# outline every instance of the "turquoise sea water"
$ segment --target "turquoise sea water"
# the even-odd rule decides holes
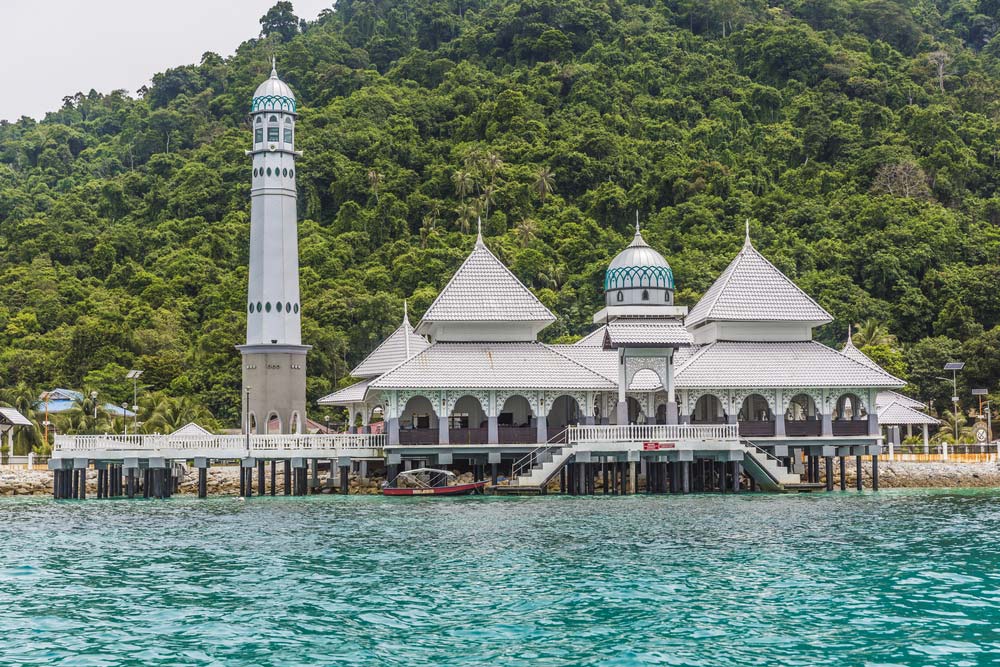
[[[1000,491],[884,491],[877,494],[768,495],[660,497],[398,499],[339,497],[133,501],[1,500],[0,505],[0,665],[808,665],[1000,665]]]

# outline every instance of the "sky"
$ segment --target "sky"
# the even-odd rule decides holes
[[[153,74],[175,66],[200,62],[201,55],[209,50],[229,57],[240,43],[260,34],[259,18],[278,0],[0,0],[0,23],[3,27],[4,44],[0,57],[0,120],[15,120],[25,115],[41,120],[46,112],[60,109],[63,97],[94,89],[103,93],[122,88],[132,93],[151,80]],[[299,18],[314,19],[323,8],[332,7],[333,0],[291,0]]]

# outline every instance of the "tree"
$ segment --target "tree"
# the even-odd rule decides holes
[[[939,89],[941,93],[945,93],[944,81],[944,77],[947,65],[951,62],[951,56],[945,51],[939,50],[933,52],[928,55],[928,60],[936,69]]]
[[[281,0],[269,9],[267,13],[260,18],[261,30],[261,36],[268,37],[275,34],[283,43],[290,40],[299,32],[299,19],[294,13],[292,3],[286,0]]]
[[[874,319],[868,319],[861,324],[856,326],[856,330],[853,334],[852,341],[856,347],[861,348],[872,346],[893,346],[896,342],[895,337],[890,334],[884,324]]]
[[[919,165],[912,161],[881,165],[872,184],[872,191],[878,193],[899,197],[917,199],[929,199],[931,195],[927,177]]]
[[[555,190],[555,182],[553,172],[547,167],[541,167],[535,174],[535,178],[533,188],[543,202],[548,195],[552,194]]]

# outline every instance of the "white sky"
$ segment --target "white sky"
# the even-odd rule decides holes
[[[225,57],[231,55],[239,44],[260,34],[259,20],[276,0],[0,0],[0,25],[4,44],[0,54],[0,119],[15,120],[25,115],[40,119],[48,111],[59,110],[64,96],[95,89],[104,93],[121,88],[133,94],[156,73],[175,66],[200,62],[201,54],[211,50]],[[299,18],[314,19],[324,7],[332,7],[334,0],[291,0]]]

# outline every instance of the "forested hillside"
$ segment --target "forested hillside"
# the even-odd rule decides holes
[[[912,381],[913,394],[947,405],[951,384],[934,379],[948,358],[966,360],[962,394],[1000,379],[1000,120],[1000,0],[342,0],[314,21],[300,21],[284,1],[262,18],[263,32],[228,58],[207,52],[198,63],[156,74],[148,90],[74,94],[43,120],[0,124],[0,383],[12,403],[54,386],[94,389],[113,403],[131,399],[124,370],[141,367],[157,402],[187,395],[189,414],[204,406],[224,425],[235,425],[239,408],[239,357],[233,346],[244,339],[250,169],[247,114],[253,90],[269,74],[271,54],[301,102],[298,128],[303,337],[311,345],[309,399],[350,381],[346,372],[400,322],[404,297],[418,318],[471,247],[480,214],[487,243],[561,319],[542,334],[546,340],[569,340],[588,331],[607,261],[629,240],[637,209],[648,241],[665,253],[678,279],[678,302],[691,306],[738,251],[747,218],[756,246],[837,318],[819,333],[827,344],[843,345],[848,324],[864,324],[856,341],[891,371]]]

